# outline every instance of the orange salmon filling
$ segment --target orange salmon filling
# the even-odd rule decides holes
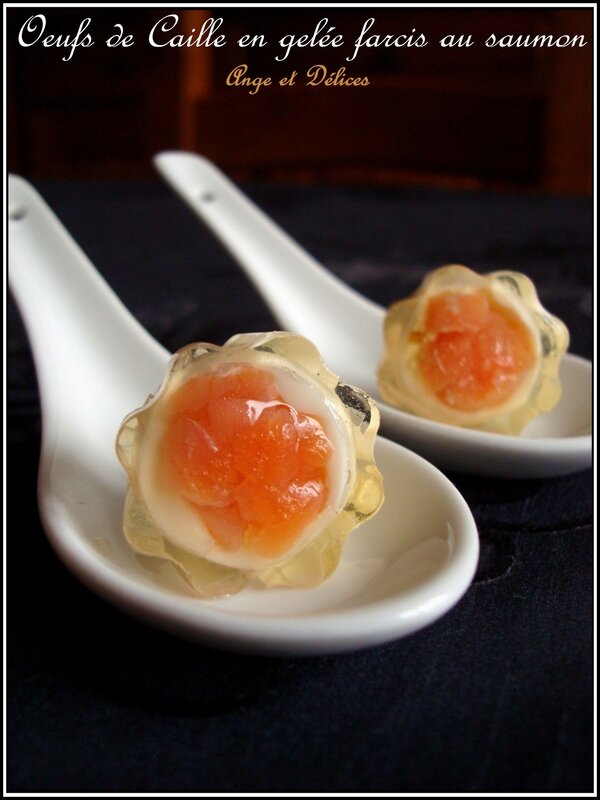
[[[471,412],[493,407],[505,401],[520,385],[535,362],[536,352],[531,332],[515,312],[497,303],[487,291],[481,290],[468,294],[445,291],[429,300],[425,316],[425,333],[418,336],[423,338],[418,360],[422,375],[427,384],[441,402],[459,411]]]
[[[189,379],[174,394],[170,401],[167,427],[162,443],[162,469],[169,484],[194,507],[211,534],[223,549],[233,551],[243,548],[259,556],[275,557],[285,552],[295,543],[302,531],[324,508],[329,491],[327,467],[332,453],[332,446],[319,420],[297,410],[284,401],[278,393],[273,377],[264,369],[242,365],[229,365],[219,371],[209,372]]]

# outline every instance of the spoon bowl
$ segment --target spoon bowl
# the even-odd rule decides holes
[[[584,469],[591,465],[592,390],[591,363],[568,353],[561,363],[562,399],[552,411],[534,421],[517,437],[488,433],[435,422],[403,412],[380,400],[375,371],[383,353],[383,308],[364,297],[331,274],[286,234],[207,159],[186,152],[164,152],[155,157],[156,168],[205,224],[213,231],[248,275],[284,329],[304,335],[315,343],[332,369],[350,383],[360,386],[376,399],[381,413],[382,433],[423,455],[440,467],[502,478],[540,478],[560,475]]]
[[[244,590],[237,595],[207,602],[194,595],[170,564],[136,556],[126,544],[121,530],[126,478],[114,452],[115,435],[124,416],[139,405],[160,384],[170,355],[127,311],[34,189],[23,178],[9,177],[9,280],[27,329],[38,376],[44,422],[37,496],[43,525],[54,548],[75,575],[98,594],[127,612],[171,632],[213,646],[248,652],[278,655],[313,655],[353,650],[397,639],[436,620],[459,600],[472,580],[478,557],[478,538],[474,520],[463,498],[446,478],[425,460],[396,444],[379,437],[375,455],[386,485],[387,499],[380,513],[351,534],[338,570],[322,585],[312,590]]]

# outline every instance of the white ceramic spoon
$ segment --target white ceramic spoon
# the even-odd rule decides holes
[[[246,590],[232,597],[208,602],[195,597],[170,566],[136,557],[125,543],[120,529],[127,481],[113,449],[116,433],[123,416],[140,405],[162,380],[169,354],[132,318],[34,189],[20,177],[9,177],[9,280],[27,329],[35,361],[42,403],[43,433],[38,489],[39,509],[49,540],[70,569],[93,590],[127,611],[158,626],[191,639],[226,648],[265,654],[314,655],[367,647],[401,637],[437,619],[457,602],[471,582],[478,559],[478,537],[473,518],[463,498],[444,476],[424,460],[396,444],[379,437],[375,454],[386,484],[387,499],[379,514],[351,535],[340,567],[329,580],[314,590]],[[30,535],[28,531],[14,530],[10,535]]]
[[[167,152],[155,156],[155,164],[160,173],[219,238],[246,272],[266,301],[283,328],[305,335],[315,343],[332,369],[349,383],[359,386],[376,398],[381,411],[382,433],[420,453],[439,466],[489,476],[511,478],[538,478],[560,475],[584,469],[591,464],[592,391],[591,362],[573,355],[566,355],[561,366],[563,397],[553,411],[530,424],[520,437],[512,437],[464,429],[419,418],[391,407],[379,399],[376,381],[376,368],[383,352],[382,329],[384,309],[360,295],[321,266],[269,218],[208,160],[191,153]]]

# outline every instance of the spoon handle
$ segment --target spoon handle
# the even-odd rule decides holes
[[[136,377],[155,382],[166,361],[167,353],[129,313],[35,189],[24,179],[11,174],[8,189],[9,208],[8,273],[10,287],[19,307],[32,349],[44,404],[54,401],[53,406],[63,410],[76,395],[87,399],[95,392],[104,392],[119,379],[119,369],[126,374],[128,383],[134,384]]]
[[[207,159],[186,152],[166,152],[156,155],[154,162],[159,172],[221,241],[244,270],[284,328],[312,339],[332,369],[347,367],[348,362],[368,364],[371,371],[381,352],[381,324],[383,312],[380,306],[365,298],[331,274],[280,228]]]

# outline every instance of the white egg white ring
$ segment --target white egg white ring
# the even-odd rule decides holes
[[[149,514],[166,539],[185,550],[215,563],[239,569],[258,570],[271,566],[278,561],[287,560],[300,551],[330,524],[344,506],[353,487],[356,475],[356,458],[351,427],[344,406],[334,392],[297,364],[290,366],[288,361],[272,353],[236,349],[230,353],[220,351],[186,368],[180,379],[171,381],[166,391],[156,398],[152,413],[146,420],[144,434],[140,437],[138,463],[138,487]],[[226,364],[249,364],[268,371],[273,375],[278,392],[285,402],[300,412],[319,418],[332,445],[332,454],[328,466],[328,500],[323,510],[305,529],[291,548],[278,559],[266,558],[244,550],[228,551],[221,548],[190,503],[161,482],[158,465],[160,444],[166,428],[166,410],[173,392],[190,377],[219,368]]]

